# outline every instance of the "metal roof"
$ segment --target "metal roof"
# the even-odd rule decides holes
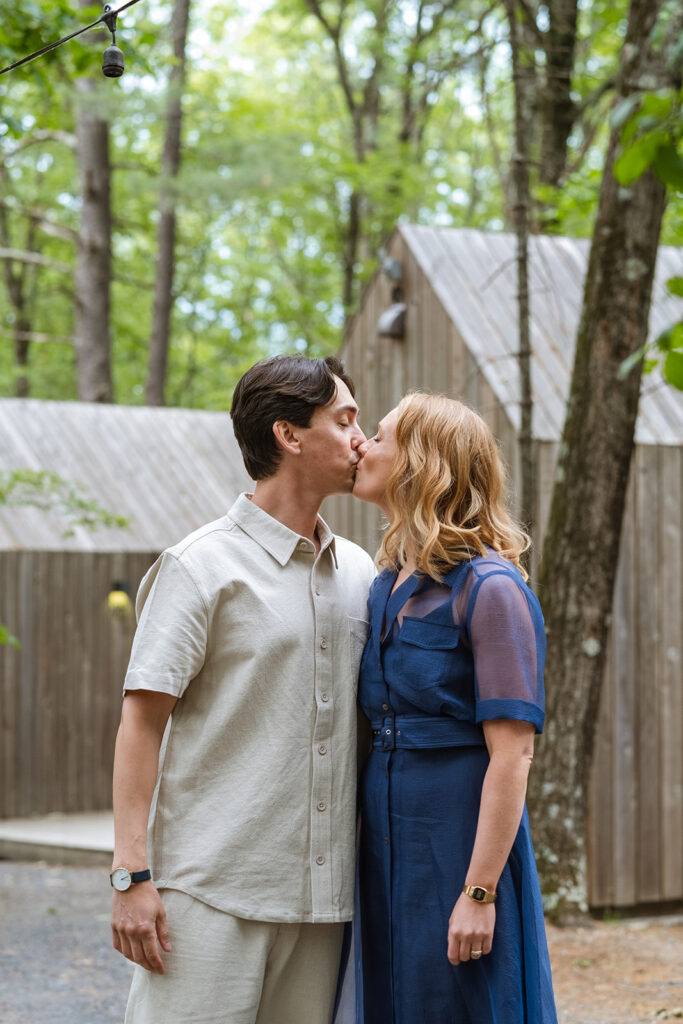
[[[519,392],[517,367],[518,331],[515,236],[467,229],[434,228],[406,224],[398,229],[442,304],[515,427],[519,429]],[[530,240],[530,291],[534,435],[541,440],[560,440],[564,419],[590,245],[589,241],[555,236],[532,236]],[[683,393],[669,386],[657,371],[644,377],[636,433],[637,443],[677,445],[683,441]],[[683,302],[667,293],[666,279],[683,273],[683,248],[659,247],[650,318],[650,337],[654,337],[683,315]]]
[[[17,399],[0,399],[0,471],[23,469],[52,471],[76,486],[108,512],[129,517],[129,527],[91,530],[77,526],[72,537],[64,537],[66,522],[57,512],[25,507],[0,507],[0,550],[121,551],[159,552],[201,525],[224,514],[239,492],[250,487],[228,414],[204,411]]]

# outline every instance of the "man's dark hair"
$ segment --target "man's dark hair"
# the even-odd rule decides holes
[[[276,442],[272,428],[276,421],[285,420],[298,427],[308,427],[315,409],[327,405],[334,397],[336,390],[335,376],[340,378],[354,395],[354,387],[340,360],[333,357],[313,359],[302,356],[274,356],[255,364],[242,376],[235,389],[230,413],[232,418],[234,433],[240,447],[247,472],[255,480],[264,479],[276,473],[282,454]]]

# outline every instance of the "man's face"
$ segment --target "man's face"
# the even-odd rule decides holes
[[[357,422],[358,408],[348,388],[340,378],[335,377],[337,387],[335,395],[329,404],[315,409],[309,427],[300,430],[305,471],[312,484],[318,489],[323,497],[334,493],[348,493],[353,489],[356,467],[359,459],[358,446],[365,441],[365,436]]]

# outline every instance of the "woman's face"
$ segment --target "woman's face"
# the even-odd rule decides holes
[[[377,504],[387,513],[385,498],[386,485],[393,467],[397,453],[396,432],[398,417],[397,409],[393,409],[382,420],[375,435],[361,444],[357,450],[361,457],[357,467],[353,492],[354,496],[364,501]]]

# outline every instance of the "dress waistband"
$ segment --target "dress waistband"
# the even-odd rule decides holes
[[[372,720],[373,738],[373,748],[390,751],[396,748],[406,749],[441,748],[460,746],[486,746],[482,728],[475,723],[454,718],[423,715],[401,715],[387,714],[380,720]]]

